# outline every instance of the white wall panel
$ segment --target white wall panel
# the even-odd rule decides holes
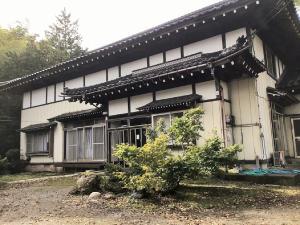
[[[35,106],[42,105],[46,103],[46,88],[42,88],[34,90],[32,92],[32,106]]]
[[[23,108],[29,108],[30,106],[30,92],[27,92],[23,93]]]
[[[256,35],[253,40],[253,44],[254,50],[253,55],[254,53],[255,57],[261,61],[264,61],[264,56],[263,45],[263,41]]]
[[[180,48],[176,48],[174,49],[173,49],[166,51],[166,61],[171,61],[176,59],[181,58],[181,50]]]
[[[62,81],[61,83],[57,83],[56,86],[56,101],[60,101],[63,100],[62,94],[61,94],[63,91],[64,85]]]
[[[132,96],[130,99],[130,106],[131,112],[136,112],[138,111],[137,108],[145,105],[153,101],[153,94],[151,93],[147,93],[142,95]]]
[[[150,66],[151,66],[163,63],[163,53],[160,53],[153,55],[149,57],[149,62]]]
[[[195,85],[196,89],[196,94],[201,95],[203,100],[214,99],[216,98],[216,90],[214,81],[212,80],[213,81],[208,81],[200,83],[198,83]]]
[[[109,109],[109,116],[121,114],[128,113],[128,100],[127,98],[124,98],[120,99],[109,101],[108,105]]]
[[[225,34],[226,42],[226,47],[230,47],[236,44],[237,39],[241,36],[244,35],[246,38],[247,33],[246,32],[246,28],[241,28],[230,32],[228,32]]]
[[[77,78],[66,81],[65,82],[65,87],[71,88],[69,89],[83,87],[83,77],[79,77]]]
[[[121,65],[121,76],[125,76],[131,74],[132,72],[132,71],[140,69],[147,67],[147,58],[144,58],[137,60],[124,64]]]
[[[54,102],[55,96],[55,85],[51,85],[47,87],[47,103],[49,103]]]
[[[223,49],[222,40],[222,36],[220,35],[219,35],[206,39],[196,42],[189,44],[184,46],[184,56],[186,56],[201,52],[204,53],[209,53],[221,50]]]
[[[117,66],[113,67],[108,69],[108,80],[113,80],[119,78],[119,67]]]
[[[21,111],[21,128],[34,124],[43,123],[48,122],[48,119],[66,113],[84,110],[94,108],[94,106],[78,103],[80,102],[72,102],[63,101],[55,103],[27,109]],[[63,126],[59,122],[55,128],[54,135],[54,162],[62,162],[64,153],[64,133]],[[26,135],[23,133],[21,133],[20,145],[21,153],[24,157],[26,150]],[[35,157],[32,157],[33,161],[42,163],[46,161],[43,157],[39,158]],[[50,158],[53,163],[53,158],[46,157],[49,161]]]
[[[85,78],[85,86],[89,86],[102,83],[106,82],[106,70],[102,70],[91,74],[86,75]]]
[[[192,85],[185,85],[187,86],[182,86],[170,89],[168,89],[156,92],[156,100],[165,99],[175,97],[187,95],[192,94]]]

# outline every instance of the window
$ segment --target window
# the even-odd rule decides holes
[[[168,129],[172,123],[172,121],[176,118],[181,117],[183,114],[183,112],[170,112],[172,113],[168,113],[153,115],[153,126],[155,127],[157,124],[159,120],[163,120],[166,127],[166,129]]]
[[[47,131],[42,131],[44,132],[39,132],[27,134],[27,153],[48,153],[49,151],[49,132]]]
[[[92,126],[90,127],[81,127],[69,130],[67,130],[66,141],[66,161],[78,161],[89,160],[87,161],[96,160],[106,160],[105,147],[104,143],[105,143],[105,126]]]
[[[265,46],[265,58],[267,69],[267,70],[272,76],[276,76],[276,69],[275,65],[276,67],[275,57],[273,53],[269,47]]]
[[[171,127],[170,126],[174,120],[175,119],[183,116],[183,112],[169,112],[171,113],[167,113],[161,114],[153,115],[153,123],[152,123],[154,127],[156,126],[159,120],[163,120],[165,125],[166,130],[167,129]],[[177,146],[175,146],[174,140],[170,140],[169,145],[173,147],[172,148],[173,150],[177,150]]]

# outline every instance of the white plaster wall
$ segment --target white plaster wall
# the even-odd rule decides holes
[[[63,92],[64,85],[62,81],[61,83],[57,83],[56,86],[56,101],[60,101],[63,100],[63,97],[61,93]]]
[[[30,106],[30,92],[26,92],[24,93],[23,94],[23,100],[22,105],[23,103],[23,108],[29,108]]]
[[[34,90],[32,92],[32,106],[36,106],[41,105],[46,103],[46,88],[42,88]]]
[[[151,93],[148,93],[140,95],[130,97],[130,106],[131,112],[136,112],[138,111],[137,108],[145,105],[153,101],[153,94]]]
[[[235,117],[235,125],[236,125],[233,129],[233,135],[234,143],[241,145],[243,147],[243,151],[238,154],[239,160],[255,160],[255,157],[258,156],[262,159],[262,150],[261,139],[260,137],[261,133],[259,125],[259,116],[258,99],[256,95],[255,79],[251,78],[246,78],[242,79],[238,79],[234,80],[229,83],[232,115]]]
[[[247,28],[242,28],[232,31],[228,32],[225,34],[226,40],[226,47],[230,47],[236,44],[236,40],[239,39],[237,38],[243,35],[246,37],[247,36],[246,29]]]
[[[170,89],[163,90],[161,91],[157,91],[156,94],[156,100],[166,99],[169,98],[181,96],[192,94],[192,85],[185,85],[187,86],[182,86]]]
[[[74,79],[68,80],[65,82],[65,87],[67,87],[71,89],[76,88],[83,87],[83,77],[79,77]]]
[[[132,71],[140,69],[147,67],[147,58],[144,58],[137,60],[124,64],[121,65],[121,76],[125,76],[131,74],[132,72]]]
[[[47,103],[51,103],[54,102],[55,94],[55,85],[51,85],[47,87]]]
[[[109,68],[108,71],[108,80],[113,80],[119,78],[119,70],[118,66],[114,66],[116,67]]]
[[[264,61],[264,57],[263,44],[262,40],[256,35],[253,40],[253,53],[255,57],[261,61]]]
[[[123,98],[121,99],[113,100],[108,102],[109,113],[109,117],[110,116],[121,114],[128,113],[128,98]]]
[[[106,82],[106,70],[102,70],[91,74],[86,75],[85,78],[85,86],[89,86],[102,83]]]
[[[174,49],[173,49],[166,51],[166,61],[170,61],[181,58],[181,48],[176,48]]]
[[[206,39],[196,42],[189,44],[184,46],[184,56],[186,56],[201,52],[204,53],[209,53],[221,50],[223,49],[222,40],[222,36],[220,35],[219,35]]]
[[[196,94],[201,95],[203,100],[214,99],[216,98],[216,92],[215,83],[212,79],[212,81],[208,81],[200,83],[198,83],[195,85],[196,89]]]
[[[150,66],[151,66],[163,63],[163,53],[160,53],[153,55],[149,57],[149,62]]]
[[[197,145],[201,145],[205,143],[205,139],[206,140],[211,137],[215,134],[220,137],[222,138],[222,125],[221,106],[220,101],[210,101],[212,102],[208,102],[200,103],[199,105],[204,111],[204,116],[203,114],[202,120],[204,131],[201,131],[201,138],[198,139],[197,144]]]
[[[44,123],[48,122],[48,119],[64,113],[78,111],[93,108],[95,107],[89,105],[81,104],[78,102],[74,102],[62,101],[55,103],[27,109],[21,111],[21,128],[28,126],[33,124]],[[59,122],[55,129],[54,134],[54,157],[50,158],[46,156],[41,157],[37,157],[33,156],[31,161],[37,163],[49,162],[54,160],[54,162],[62,162],[63,158],[63,146],[64,142],[63,129],[62,125]],[[21,153],[24,156],[26,152],[26,135],[23,133],[21,133],[20,145]]]

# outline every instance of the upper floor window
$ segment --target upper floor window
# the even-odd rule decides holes
[[[271,75],[275,77],[276,77],[276,63],[275,56],[271,49],[267,46],[265,46],[265,63],[267,68],[267,72]]]

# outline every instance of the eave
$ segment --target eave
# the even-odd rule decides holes
[[[149,55],[153,54],[176,47],[174,43],[184,45],[199,40],[199,38],[204,38],[244,26],[249,26],[254,28],[259,27],[263,28],[262,34],[268,33],[268,30],[257,24],[262,19],[255,16],[260,13],[264,14],[273,9],[273,7],[279,0],[274,1],[268,0],[226,0],[191,13],[153,28],[121,40],[90,52],[84,55],[56,65],[38,72],[21,77],[7,82],[0,86],[0,91],[9,91],[22,92],[81,76],[88,73],[92,73],[111,66],[114,66],[117,61],[119,65],[145,56],[145,54]],[[292,19],[288,19],[287,24],[293,24],[294,29],[290,31],[292,33],[288,37],[281,35],[285,40],[293,38],[300,32],[298,28],[299,22],[294,18],[295,10],[291,7],[286,7]],[[272,33],[269,32],[272,37],[275,34],[278,21],[272,25]],[[279,49],[278,51],[284,55],[284,52]],[[290,18],[287,14],[286,18]],[[274,42],[275,47],[277,42]],[[283,25],[283,31],[285,30]]]
[[[206,54],[197,54],[169,62],[157,66],[153,66],[148,68],[134,71],[131,75],[126,76],[94,86],[72,89],[65,89],[64,95],[70,97],[69,101],[78,101],[93,104],[102,104],[110,100],[133,95],[141,94],[158,90],[209,80],[213,80],[212,71],[213,69],[215,76],[222,80],[230,80],[236,77],[240,77],[244,74],[254,77],[259,73],[265,70],[264,66],[250,53],[248,42],[244,42],[218,52]]]

